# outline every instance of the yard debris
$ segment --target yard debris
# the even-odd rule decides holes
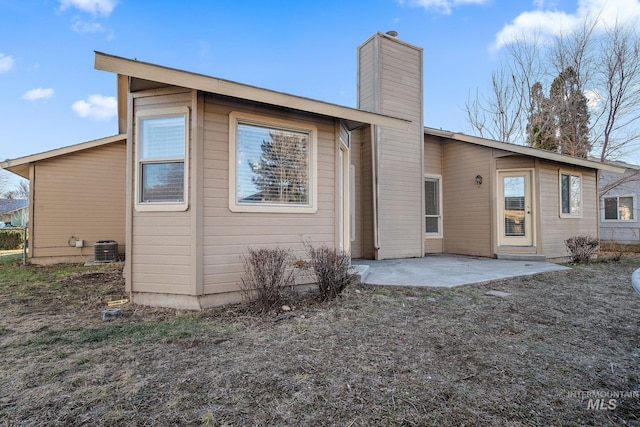
[[[119,317],[122,315],[122,310],[119,308],[111,308],[103,310],[102,315],[102,320],[105,321],[109,321]]]
[[[110,301],[107,303],[109,307],[118,307],[126,304],[130,301],[127,299],[119,299],[121,300],[116,300]]]
[[[511,293],[494,290],[491,290],[487,292],[486,291],[485,295],[498,297],[503,298],[504,298],[508,297],[512,295]]]

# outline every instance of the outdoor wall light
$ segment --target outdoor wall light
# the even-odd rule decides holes
[[[482,184],[483,181],[483,177],[481,175],[477,175],[475,178],[475,180],[478,186]]]

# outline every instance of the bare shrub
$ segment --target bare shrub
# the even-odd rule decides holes
[[[599,240],[589,235],[584,235],[582,236],[575,236],[565,240],[565,245],[568,251],[570,252],[572,261],[578,264],[588,264],[593,256],[597,255],[599,248]]]
[[[258,310],[263,311],[269,311],[283,302],[286,297],[294,294],[295,276],[295,271],[291,266],[291,258],[290,251],[280,248],[260,248],[256,249],[248,248],[248,253],[241,256],[244,266],[244,274],[241,280],[241,290],[246,300]]]
[[[309,264],[315,277],[319,292],[320,298],[325,301],[335,299],[348,286],[357,282],[357,276],[349,271],[350,261],[350,255],[343,251],[325,246],[314,248],[309,244],[305,244],[309,258]]]

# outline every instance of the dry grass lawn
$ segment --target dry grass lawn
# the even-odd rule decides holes
[[[123,284],[118,266],[21,267],[16,256],[0,258],[0,425],[121,425],[297,426],[302,425],[368,426],[481,425],[523,426],[640,425],[640,297],[631,289],[630,276],[640,265],[640,259],[624,258],[620,263],[599,263],[563,271],[450,289],[362,286],[349,289],[339,301],[319,304],[311,300],[293,301],[292,311],[254,316],[241,305],[193,313],[125,305],[123,317],[104,323],[100,317],[107,301],[123,297]],[[505,298],[485,295],[490,289],[509,293]]]

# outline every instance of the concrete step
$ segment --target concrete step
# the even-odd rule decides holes
[[[496,258],[500,260],[525,261],[543,262],[547,260],[545,254],[515,254],[497,253]]]
[[[369,265],[365,265],[361,264],[356,265],[352,264],[350,267],[351,272],[352,272],[357,275],[360,282],[363,284],[370,272],[370,268]]]

